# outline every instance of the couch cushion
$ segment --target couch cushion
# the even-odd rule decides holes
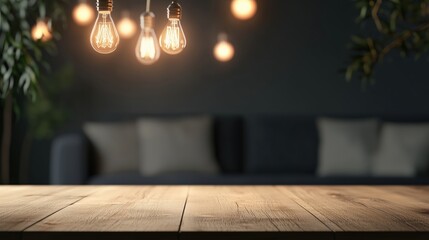
[[[218,166],[215,159],[212,128],[213,124],[212,119],[208,117],[194,117],[192,118],[176,118],[162,119],[148,118],[139,120],[138,127],[140,148],[140,172],[146,176],[151,176],[169,173],[194,172],[198,173],[213,174],[218,172]]]
[[[429,124],[396,124],[388,123],[383,126],[380,141],[380,145],[374,158],[372,169],[372,174],[375,176],[393,176],[412,177],[421,174],[427,174],[427,170],[429,165]]]
[[[245,169],[247,173],[260,174],[278,173],[301,174],[314,174],[317,163],[317,149],[318,139],[314,118],[294,118],[277,116],[279,117],[250,117],[246,119],[245,128],[245,150],[246,154]]]
[[[370,174],[370,164],[377,145],[378,137],[378,121],[374,119],[352,120],[347,120],[327,119],[323,118],[318,120],[318,124],[320,136],[320,146],[319,159],[318,176],[366,176]]]
[[[84,131],[94,148],[96,157],[96,172],[99,174],[106,174],[124,171],[130,171],[138,168],[138,141],[136,124],[134,122],[130,123],[88,123],[84,125]]]

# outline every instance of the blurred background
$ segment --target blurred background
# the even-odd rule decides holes
[[[11,183],[40,184],[52,183],[52,145],[57,139],[70,134],[83,134],[83,127],[87,122],[97,123],[128,122],[145,116],[149,118],[207,116],[213,117],[216,126],[223,126],[222,119],[227,118],[229,122],[239,121],[237,127],[244,136],[237,151],[244,160],[253,154],[262,159],[254,168],[246,165],[240,170],[254,174],[253,170],[259,166],[266,166],[264,158],[288,159],[292,157],[307,157],[297,153],[293,156],[277,152],[276,148],[283,149],[282,142],[290,145],[299,142],[303,152],[310,152],[319,160],[321,136],[312,136],[326,123],[318,117],[364,121],[377,120],[376,136],[381,136],[383,121],[422,123],[429,119],[429,84],[427,80],[428,56],[424,55],[416,61],[413,56],[402,58],[398,52],[393,52],[378,65],[373,76],[375,83],[363,83],[357,79],[347,81],[342,71],[347,65],[351,55],[348,46],[352,36],[365,30],[355,22],[360,13],[355,1],[333,0],[326,1],[294,0],[269,0],[257,1],[257,11],[254,17],[245,21],[235,18],[230,10],[231,0],[180,0],[183,11],[182,25],[188,41],[186,49],[179,55],[162,54],[158,62],[149,66],[142,65],[137,60],[134,53],[139,35],[139,16],[145,9],[145,1],[138,0],[114,1],[113,19],[118,23],[126,10],[128,15],[137,25],[136,34],[129,39],[122,39],[114,54],[100,55],[92,49],[89,39],[93,25],[83,26],[76,24],[71,14],[78,1],[66,1],[67,23],[57,43],[56,53],[45,58],[51,66],[46,75],[57,81],[67,79],[54,92],[62,120],[54,127],[46,126],[52,132],[41,139],[35,138],[29,149],[27,166],[24,170],[19,160],[23,151],[22,144],[30,127],[27,117],[14,117],[10,167]],[[218,33],[228,34],[228,39],[235,49],[235,55],[230,62],[218,62],[213,55],[213,49],[218,39]],[[151,9],[156,15],[155,32],[159,35],[167,22],[166,9],[171,0],[152,0]],[[244,180],[234,177],[233,183],[290,183],[267,170],[260,175],[276,176],[272,181],[258,178]],[[303,133],[297,132],[295,138],[304,137],[297,141],[282,139],[291,129],[305,129]],[[312,160],[312,166],[305,174],[317,175],[317,160]],[[255,125],[264,126],[263,131],[246,129]],[[311,183],[317,181],[296,179],[292,183]],[[261,147],[273,155],[251,151]],[[208,180],[202,183],[230,183],[227,181]],[[269,132],[276,136],[262,140],[257,137],[266,137]],[[95,8],[95,1],[89,1],[90,5]],[[280,126],[273,130],[266,126]],[[235,145],[227,142],[226,148]],[[279,137],[274,133],[284,131]],[[96,171],[87,166],[86,171]],[[224,130],[229,134],[236,130]],[[232,138],[223,136],[226,142]],[[339,144],[337,151],[342,152]],[[162,183],[168,180],[158,180]]]

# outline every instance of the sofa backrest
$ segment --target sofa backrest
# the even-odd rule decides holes
[[[245,160],[244,168],[246,173],[253,174],[292,174],[296,175],[311,174],[315,174],[317,166],[318,150],[318,135],[314,117],[266,116],[254,116],[245,118],[244,142]]]
[[[315,174],[317,166],[318,136],[314,117],[296,117],[277,115],[250,116],[230,115],[214,115],[213,138],[216,158],[223,174],[238,174],[242,173],[253,174],[293,174],[297,175],[308,174]],[[154,116],[148,115],[135,117],[135,116],[123,118],[107,118],[109,122],[121,122],[144,117],[172,118],[177,117],[187,117],[192,115],[164,115]],[[89,159],[94,160],[93,155]]]
[[[243,161],[244,163],[243,154],[243,121],[241,117],[235,116],[218,116],[214,118],[214,139],[215,151],[216,157],[223,173],[231,174],[243,172]]]

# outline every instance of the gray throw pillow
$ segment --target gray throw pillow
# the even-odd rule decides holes
[[[196,117],[194,118],[172,119],[141,119],[138,124],[138,128],[140,143],[140,173],[146,176],[150,176],[173,173],[195,173],[214,174],[218,172],[218,166],[215,160],[212,131],[213,127],[212,119],[208,117]]]
[[[374,158],[372,173],[374,176],[407,177],[413,177],[426,171],[428,167],[429,157],[429,124],[387,124],[383,126],[381,137],[380,146]]]
[[[137,127],[135,123],[92,123],[84,124],[84,131],[87,136],[94,147],[97,160],[97,172],[100,174],[107,174],[128,171],[138,169],[138,142]]]
[[[370,119],[362,120],[343,120],[319,119],[318,124],[320,139],[318,176],[365,176],[370,174],[370,163],[377,144],[377,138],[378,124],[377,120]]]

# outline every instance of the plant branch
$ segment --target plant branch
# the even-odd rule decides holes
[[[372,79],[376,65],[383,61],[386,55],[397,49],[401,50],[403,56],[415,55],[417,57],[429,50],[429,24],[427,4],[428,0],[421,1],[411,0],[354,0],[360,12],[358,24],[363,27],[366,33],[352,37],[351,54],[351,60],[345,71],[345,76],[347,80],[351,80],[355,76],[364,83]],[[365,24],[367,19],[371,21],[371,26],[368,30]]]
[[[387,32],[383,29],[383,26],[379,17],[379,11],[381,7],[382,3],[382,0],[377,0],[374,5],[372,11],[372,17],[378,31],[382,33],[383,33]]]
[[[424,31],[429,29],[429,22],[424,24],[423,24],[413,29],[404,31],[395,37],[393,41],[382,49],[379,55],[379,60],[381,60],[392,50],[396,48],[401,46],[407,39],[411,37],[413,33]]]

